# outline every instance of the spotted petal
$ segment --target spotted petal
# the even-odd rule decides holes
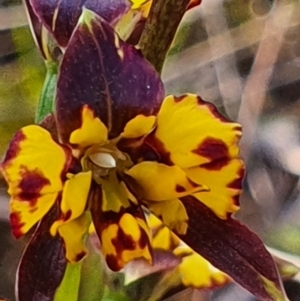
[[[237,142],[241,135],[241,129],[239,124],[229,122],[219,113],[213,105],[205,102],[198,96],[191,94],[187,94],[180,97],[168,96],[164,101],[157,117],[157,128],[154,137],[153,143],[159,153],[167,160],[169,164],[173,163],[183,168],[193,167],[205,164],[216,164],[216,162],[222,163],[238,156],[238,149]]]
[[[96,231],[99,237],[102,246],[101,248],[107,263],[110,268],[115,271],[120,270],[125,264],[134,259],[143,258],[150,262],[152,261],[150,238],[149,230],[142,211],[140,207],[132,203],[128,199],[121,202],[116,199],[113,194],[119,191],[120,198],[126,192],[122,186],[118,187],[115,187],[113,191],[108,187],[105,187],[102,192],[97,186],[93,191],[94,193],[92,197],[93,200],[91,212]],[[114,204],[108,204],[109,200]]]
[[[30,0],[31,4],[35,12],[41,20],[44,25],[53,35],[56,39],[59,45],[64,47],[66,46],[82,12],[83,6],[93,11],[111,24],[115,24],[129,9],[131,4],[128,0],[109,0],[104,1],[86,0],[75,1],[73,0]]]
[[[61,66],[57,85],[56,108],[57,125],[61,137],[64,142],[69,142],[70,133],[81,127],[81,113],[83,105],[88,105],[107,128],[109,138],[117,137],[123,131],[125,124],[139,114],[147,116],[157,112],[163,95],[163,89],[159,76],[152,67],[135,48],[121,41],[109,24],[89,10],[84,9],[78,24],[66,50]]]
[[[233,159],[221,164],[205,164],[199,167],[190,168],[185,171],[189,178],[196,183],[204,184],[208,186],[209,190],[194,194],[194,196],[208,207],[213,210],[215,214],[222,218],[227,218],[229,214],[236,212],[239,208],[239,204],[238,199],[242,189],[242,181],[244,172],[243,163],[240,159]]]
[[[3,162],[1,165],[1,169],[9,186],[8,192],[11,196],[10,206],[11,210],[11,221],[13,228],[14,235],[18,237],[28,231],[36,222],[42,218],[54,203],[58,195],[58,192],[62,190],[62,183],[61,176],[66,169],[70,158],[69,152],[52,140],[51,134],[39,126],[32,125],[23,128],[15,134],[12,140]],[[55,164],[51,164],[51,158],[55,158]]]
[[[130,182],[132,188],[140,198],[150,201],[161,201],[172,200],[199,191],[205,190],[206,187],[194,183],[189,179],[184,171],[177,166],[169,166],[155,162],[143,162],[133,166],[133,167],[125,173],[134,180]]]

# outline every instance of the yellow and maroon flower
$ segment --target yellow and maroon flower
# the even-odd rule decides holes
[[[180,234],[185,234],[188,224],[188,217],[180,198],[191,194],[200,200],[202,195],[205,204],[223,219],[238,208],[234,198],[241,191],[230,184],[240,178],[239,172],[243,165],[237,157],[237,140],[240,133],[238,125],[231,123],[224,123],[212,108],[195,95],[186,95],[179,98],[170,96],[165,99],[157,115],[138,115],[128,122],[119,136],[109,139],[107,126],[96,116],[93,110],[86,105],[82,106],[80,127],[71,133],[68,144],[63,145],[54,141],[49,132],[38,125],[25,126],[14,136],[1,168],[9,185],[9,193],[12,197],[11,202],[11,222],[16,238],[25,233],[49,211],[56,201],[60,202],[61,216],[51,227],[50,231],[53,236],[58,232],[65,242],[67,259],[74,263],[84,256],[85,250],[81,240],[87,229],[88,222],[86,210],[91,209],[92,217],[102,244],[102,250],[110,267],[115,270],[122,268],[128,261],[137,257],[143,257],[151,261],[151,248],[149,231],[140,205],[144,205],[162,219],[166,225]],[[147,156],[151,151],[158,157],[151,161],[138,156],[135,152],[139,147],[135,144],[148,145]],[[213,182],[210,178],[209,173],[213,175],[220,170],[227,174],[220,174],[221,180]],[[211,132],[209,136],[202,134],[204,125],[210,126]],[[209,197],[215,201],[215,194],[221,192],[222,197],[219,202],[209,201]],[[75,164],[77,159],[82,161],[80,171],[76,172]],[[186,129],[176,126],[176,119],[181,124],[186,124]],[[189,126],[186,117],[193,121]],[[89,191],[91,204],[88,204]],[[122,144],[127,151],[123,153]],[[176,139],[182,143],[175,144]],[[197,134],[198,141],[193,133]]]
[[[164,97],[163,85],[157,73],[136,48],[123,42],[105,20],[84,7],[82,13],[70,31],[60,31],[56,39],[67,42],[59,69],[55,100],[55,121],[58,135],[52,134],[40,125],[30,125],[19,130],[13,138],[1,167],[9,186],[12,232],[18,237],[29,231],[37,222],[41,223],[31,241],[22,262],[42,256],[38,246],[37,235],[42,238],[45,231],[55,238],[56,247],[63,240],[65,255],[70,262],[75,262],[83,258],[86,253],[84,238],[90,226],[94,226],[100,240],[102,252],[110,269],[118,270],[133,259],[142,258],[152,262],[152,238],[145,216],[149,211],[154,214],[186,244],[261,299],[271,301],[270,296],[281,296],[279,279],[271,257],[259,239],[230,215],[237,210],[243,174],[243,164],[238,155],[238,141],[241,135],[241,126],[225,119],[213,105],[192,94]],[[33,277],[31,268],[28,277]],[[61,279],[61,272],[55,279]],[[43,248],[48,245],[45,241]]]
[[[165,224],[180,234],[185,234],[188,226],[188,216],[180,199],[190,194],[203,202],[222,218],[238,209],[235,198],[240,194],[240,188],[232,184],[241,178],[242,161],[238,157],[237,142],[241,134],[240,125],[225,121],[212,105],[204,102],[198,96],[189,94],[179,97],[167,96],[156,114],[159,104],[157,97],[161,95],[161,83],[147,62],[141,61],[140,68],[138,59],[143,60],[133,48],[127,48],[102,20],[86,9],[73,36],[62,63],[60,77],[57,88],[57,121],[61,142],[55,141],[47,130],[37,125],[30,125],[17,132],[11,143],[1,167],[8,184],[11,197],[11,221],[14,235],[18,237],[24,234],[44,216],[56,202],[60,203],[61,216],[52,225],[50,231],[53,236],[58,233],[64,239],[67,259],[71,262],[79,261],[86,253],[82,240],[89,224],[86,212],[90,210],[97,232],[102,243],[102,250],[110,267],[116,271],[131,259],[143,257],[151,262],[151,240],[141,205],[160,216]],[[113,60],[116,80],[108,76],[90,89],[75,90],[66,88],[76,85],[70,81],[87,75],[92,86],[94,77],[88,73],[90,66],[77,66],[73,57],[82,40],[95,48],[86,47],[85,57],[92,57],[95,51],[109,53],[110,43],[93,42],[95,38],[113,40],[115,54],[111,52],[106,64]],[[122,87],[116,87],[125,79],[129,81],[135,77],[135,71],[139,66],[139,73],[144,66],[143,74],[152,75],[153,81],[144,80],[138,89],[133,87],[125,94]],[[108,97],[106,102],[97,108],[84,103],[105,91],[105,87],[117,95]],[[66,111],[61,109],[70,98],[73,102]],[[130,55],[135,58],[133,70],[126,61],[132,59]],[[137,104],[139,115],[133,109],[135,100],[146,104]],[[147,109],[147,98],[153,101]],[[97,70],[97,61],[93,61],[94,69]],[[104,67],[98,59],[100,71]],[[74,72],[75,76],[66,76]]]

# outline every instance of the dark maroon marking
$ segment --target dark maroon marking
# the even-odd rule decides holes
[[[180,96],[173,96],[174,101],[175,103],[179,103],[183,100],[189,95],[186,94],[184,94]]]
[[[143,249],[148,245],[150,245],[149,238],[145,231],[140,226],[141,236],[138,242],[141,249]]]
[[[205,140],[200,143],[196,149],[192,150],[192,154],[193,153],[211,160],[212,161],[218,160],[226,158],[230,158],[227,145],[220,139],[213,138],[208,136]]]
[[[26,224],[22,223],[21,224],[21,220],[19,214],[15,212],[14,212],[10,214],[10,225],[11,223],[12,232],[15,237],[16,238],[20,238],[24,234],[21,230],[21,228]]]
[[[71,151],[68,147],[64,147],[64,150],[66,154],[67,160],[61,174],[61,178],[64,183],[67,179],[68,179],[66,175],[69,173],[76,174],[81,172],[82,170],[82,166],[79,159],[72,157]]]
[[[118,142],[117,147],[119,150],[123,152],[128,154],[128,155],[131,159],[133,163],[137,164],[138,162],[145,161],[152,161],[157,162],[160,160],[160,156],[154,148],[148,144],[145,143],[145,140],[143,136],[142,138],[128,139],[122,139]]]
[[[208,163],[203,164],[202,163],[201,168],[207,169],[205,170],[217,171],[221,170],[221,169],[229,164],[230,160],[230,158],[229,157],[226,157],[222,158],[212,161]]]
[[[237,174],[238,174],[238,178],[233,181],[227,185],[228,188],[239,189],[241,190],[242,188],[243,181],[245,174],[245,168],[244,167],[240,168],[240,169]]]
[[[193,188],[195,188],[199,187],[199,184],[196,183],[191,180],[192,179],[187,178],[188,181]]]
[[[233,204],[235,204],[237,206],[241,205],[240,204],[239,197],[240,199],[240,194],[238,194],[232,197]]]
[[[68,179],[67,178],[66,176],[68,172],[75,174],[80,172],[82,169],[79,159],[75,158],[72,156],[72,152],[69,146],[58,143],[59,145],[63,150],[64,151],[66,160],[63,168],[60,175],[62,182],[64,182]]]
[[[34,207],[32,208],[28,211],[32,214],[38,210],[38,208],[36,207]]]
[[[11,141],[9,147],[4,158],[3,165],[10,163],[7,161],[9,161],[17,157],[21,150],[20,147],[20,142],[25,140],[26,138],[26,137],[22,131],[20,129],[14,136]]]
[[[159,139],[155,137],[155,132],[157,131],[155,131],[153,132],[145,138],[144,143],[154,151],[155,151],[156,154],[158,158],[156,161],[160,163],[166,164],[166,165],[170,166],[174,166],[174,164],[171,159],[171,154],[170,152],[166,150],[165,145]]]
[[[50,185],[50,181],[46,178],[45,178],[41,172],[37,170],[33,171],[29,171],[26,167],[22,166],[21,165],[21,169],[20,174],[22,178],[19,184],[19,189],[20,187],[21,191],[18,196],[19,201],[26,201],[30,202],[30,206],[34,207],[35,206],[38,199],[41,195],[40,193],[43,188],[48,185]]]
[[[77,262],[81,260],[85,257],[86,253],[87,252],[83,251],[81,252],[76,255],[76,259],[75,259]]]
[[[63,218],[64,221],[68,220],[71,216],[72,212],[71,210],[68,210],[65,214]]]
[[[116,250],[117,254],[121,254],[124,250],[134,250],[136,247],[136,243],[133,239],[131,235],[127,235],[119,225],[117,235],[118,236],[112,239],[112,243],[114,246]]]
[[[236,179],[227,185],[228,188],[237,189],[241,190],[242,188],[242,178],[237,178],[239,179]]]
[[[39,193],[45,186],[50,185],[50,181],[46,178],[44,176],[41,172],[36,170],[34,171],[29,171],[27,170],[23,167],[21,167],[21,172],[22,180],[20,181],[19,188],[26,193],[30,193],[34,194],[35,193]]]
[[[106,262],[108,266],[111,270],[116,272],[120,270],[123,267],[121,266],[120,265],[118,259],[113,255],[110,254],[105,256]]]
[[[199,96],[197,96],[197,101],[199,105],[203,105],[207,106],[214,116],[221,121],[225,123],[232,123],[233,121],[226,117],[221,114],[215,106],[211,103],[204,100]]]
[[[176,185],[175,189],[177,193],[181,193],[186,192],[186,190],[183,186],[176,184]]]
[[[94,223],[97,234],[100,241],[102,244],[101,236],[103,231],[111,225],[114,224],[118,225],[120,220],[125,213],[130,214],[136,218],[139,218],[145,220],[144,214],[140,206],[135,204],[131,203],[130,207],[126,208],[121,208],[120,212],[116,212],[112,211],[103,212],[101,207],[102,205],[102,191],[100,186],[94,183],[93,182],[91,189],[90,197],[89,201],[91,206],[91,211],[92,219]],[[112,244],[114,245],[118,257],[110,255],[106,256],[108,265],[112,270],[117,271],[121,268],[120,265],[122,252],[125,250],[134,250],[138,243],[143,246],[149,245],[149,249],[151,248],[149,240],[144,230],[140,226],[141,235],[142,235],[138,242],[134,241],[131,235],[127,235],[122,228],[118,228],[117,237],[112,238]]]

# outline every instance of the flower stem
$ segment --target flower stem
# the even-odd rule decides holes
[[[141,37],[140,46],[143,54],[148,61],[153,64],[156,70],[161,73],[166,56],[175,35],[180,22],[185,12],[187,6],[190,0],[154,0],[151,9],[150,14],[147,20],[144,31]]]
[[[36,113],[35,121],[36,123],[40,123],[43,119],[44,117],[53,112],[53,107],[55,90],[56,86],[57,79],[58,67],[57,63],[55,63],[51,61],[47,62],[46,63],[47,72],[46,77],[44,83],[42,92],[40,97],[39,102]]]

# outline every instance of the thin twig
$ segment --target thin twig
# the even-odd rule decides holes
[[[154,0],[151,9],[150,14],[147,20],[144,31],[141,37],[140,44],[139,44],[144,56],[155,68],[160,73],[161,73],[166,56],[175,35],[180,22],[185,12],[187,6],[190,0]]]

